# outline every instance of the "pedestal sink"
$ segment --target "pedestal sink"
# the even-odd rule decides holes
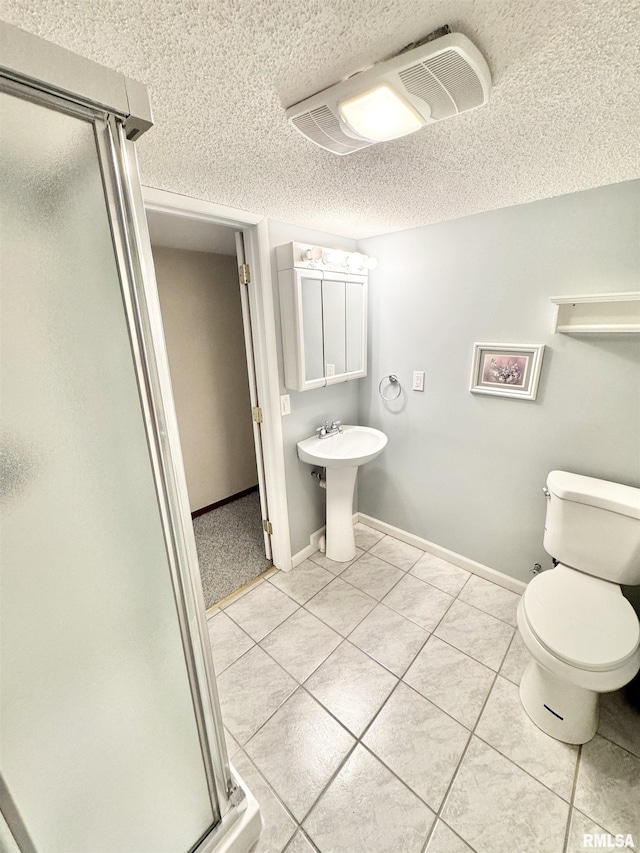
[[[358,467],[376,458],[386,446],[387,436],[375,428],[348,425],[341,427],[342,431],[323,438],[313,436],[297,443],[298,457],[308,464],[326,468],[326,556],[333,561],[344,562],[354,558],[356,553],[352,519],[353,496]]]

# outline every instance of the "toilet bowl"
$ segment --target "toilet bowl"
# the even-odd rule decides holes
[[[521,681],[520,694],[523,706],[536,725],[548,734],[567,743],[578,744],[590,741],[598,728],[598,694],[616,690],[628,683],[640,669],[640,624],[632,607],[616,584],[586,575],[559,564],[555,569],[540,574],[529,584],[518,606],[517,621],[522,640],[532,656]]]
[[[521,679],[520,696],[524,709],[536,725],[552,737],[571,744],[585,743],[594,736],[598,725],[598,694],[620,689],[640,671],[640,622],[632,606],[622,594],[620,583],[640,584],[640,489],[561,471],[549,473],[545,492],[548,501],[544,540],[544,547],[559,563],[555,568],[537,575],[528,585],[518,606],[517,623],[522,638],[532,657]]]

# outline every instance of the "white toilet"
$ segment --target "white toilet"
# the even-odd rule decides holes
[[[530,718],[546,733],[566,743],[579,744],[589,741],[595,734],[598,723],[598,694],[619,689],[631,680],[640,669],[640,623],[632,606],[622,594],[619,584],[640,585],[640,489],[562,471],[552,471],[548,476],[545,492],[548,501],[544,539],[545,550],[559,562],[557,566],[536,576],[528,585],[518,608],[517,621],[522,638],[532,657],[522,678],[520,689],[521,701]]]

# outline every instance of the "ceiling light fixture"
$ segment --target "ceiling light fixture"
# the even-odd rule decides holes
[[[363,138],[379,142],[388,141],[415,132],[424,126],[424,121],[415,109],[388,84],[382,84],[338,103],[339,115],[352,131]]]
[[[315,260],[319,260],[322,258],[323,250],[319,247],[311,247],[302,252],[302,260],[308,261]]]
[[[287,119],[301,134],[319,146],[339,155],[350,154],[376,143],[389,141],[416,131],[427,125],[487,104],[491,90],[491,77],[487,63],[480,52],[465,35],[450,32],[447,26],[389,60],[380,63],[292,106],[287,111]]]
[[[365,274],[369,270],[375,269],[377,262],[376,258],[357,252],[348,252],[341,250],[313,246],[301,247],[300,254],[300,261],[311,268],[325,268],[350,273]]]

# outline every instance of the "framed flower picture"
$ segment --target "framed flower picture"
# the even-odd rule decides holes
[[[518,344],[474,343],[474,349],[470,391],[474,393],[509,397],[528,400],[536,399],[545,345]]]

